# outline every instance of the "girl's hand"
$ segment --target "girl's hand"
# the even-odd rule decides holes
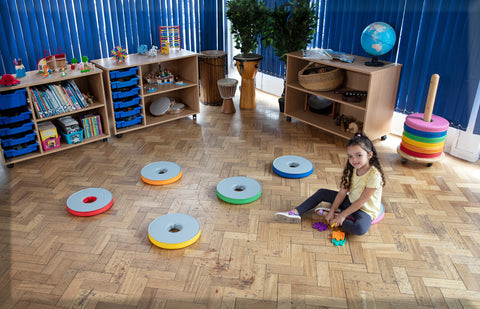
[[[337,214],[333,220],[332,220],[331,224],[335,223],[336,228],[337,227],[342,226],[343,223],[345,219],[345,217],[340,214]]]
[[[328,211],[326,215],[324,215],[326,221],[330,226],[333,222],[332,221],[334,217],[334,215],[335,213],[331,211]]]

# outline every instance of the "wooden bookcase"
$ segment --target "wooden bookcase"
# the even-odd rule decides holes
[[[173,51],[168,55],[164,55],[158,54],[154,57],[146,55],[134,54],[129,54],[125,62],[121,63],[116,62],[110,58],[105,58],[91,61],[96,65],[103,70],[106,96],[107,98],[114,135],[121,137],[123,133],[191,116],[195,119],[200,110],[199,101],[198,70],[198,58],[197,54],[186,50]],[[115,117],[117,100],[113,96],[116,90],[112,88],[112,83],[119,79],[112,78],[112,72],[122,71],[127,71],[132,68],[136,70],[136,75],[138,78],[138,83],[134,86],[140,88],[138,95],[140,99],[137,107],[141,106],[141,111],[138,117],[142,119],[140,122],[125,127],[119,126],[119,121]],[[182,112],[174,114],[163,114],[159,116],[153,116],[150,112],[150,106],[154,101],[161,97],[167,97],[185,105],[185,109]],[[156,90],[153,92],[147,92],[147,87],[153,85],[146,82],[146,75],[153,71],[158,71],[159,67],[162,70],[169,70],[182,81],[185,85],[178,85],[174,83],[155,85]]]
[[[5,157],[3,147],[1,148],[4,165],[12,168],[15,163],[58,152],[81,146],[85,144],[101,140],[106,141],[110,136],[110,129],[106,107],[105,93],[103,87],[102,71],[92,67],[89,72],[81,73],[78,69],[72,70],[68,69],[66,76],[61,76],[61,72],[56,72],[45,78],[37,71],[31,71],[27,72],[25,77],[19,78],[20,83],[14,86],[0,88],[0,95],[9,93],[15,90],[22,89],[26,90],[26,106],[31,113],[30,120],[33,124],[32,132],[36,133],[35,141],[38,145],[35,151],[7,158]],[[94,99],[94,103],[85,108],[56,115],[45,118],[39,118],[34,108],[30,89],[33,87],[58,83],[69,80],[73,80],[81,92],[93,95]],[[73,144],[69,144],[62,139],[58,148],[46,150],[43,149],[38,125],[44,122],[51,121],[55,124],[56,120],[61,117],[70,116],[77,119],[83,115],[96,114],[101,115],[102,134],[89,138],[85,138],[79,143]],[[80,126],[82,126],[81,122],[79,121]]]
[[[288,119],[294,118],[301,121],[346,139],[353,137],[353,133],[342,131],[340,127],[336,125],[331,115],[323,115],[310,112],[306,106],[306,96],[310,94],[319,96],[334,101],[338,113],[349,116],[363,123],[363,133],[373,140],[379,138],[384,139],[390,131],[401,69],[403,65],[381,61],[386,64],[381,67],[371,67],[364,64],[369,58],[355,56],[354,63],[347,63],[336,60],[326,60],[303,58],[302,51],[287,54],[287,70],[285,96],[285,108],[284,112]],[[345,80],[339,91],[346,90],[366,91],[367,95],[359,102],[352,103],[342,100],[342,94],[337,94],[332,91],[311,91],[301,86],[298,81],[298,72],[304,68],[310,62],[316,62],[345,70]]]

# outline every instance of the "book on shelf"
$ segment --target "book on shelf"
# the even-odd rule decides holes
[[[30,88],[30,90],[34,108],[39,119],[40,118],[46,118],[57,115],[86,108],[88,107],[88,103],[79,89],[73,80],[50,84]]]
[[[84,115],[80,117],[81,122],[84,129],[84,134],[86,139],[87,138],[97,136],[102,134],[101,116],[97,114],[87,114],[89,115]]]

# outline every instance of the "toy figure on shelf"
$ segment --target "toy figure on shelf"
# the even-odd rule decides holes
[[[43,67],[43,71],[42,69],[43,73],[44,73],[42,77],[45,78],[47,78],[51,76],[52,72],[50,68],[49,69],[48,65],[44,65]]]
[[[137,53],[141,55],[142,55],[146,54],[147,50],[148,52],[147,45],[143,44],[139,46],[137,50]]]
[[[44,73],[44,69],[46,65],[48,68],[45,58],[42,58],[37,64],[37,68],[39,73]]]
[[[161,47],[161,54],[168,55],[170,53],[170,49],[169,46],[170,46],[169,42],[167,42],[164,44],[165,45]]]
[[[128,56],[127,50],[122,48],[121,46],[117,46],[111,51],[112,57],[113,60],[118,63],[122,63],[125,62],[125,61]]]
[[[0,80],[0,86],[12,86],[16,85],[20,83],[21,82],[17,80],[12,76],[14,75],[8,74],[3,74]]]
[[[76,66],[77,62],[78,64],[78,59],[74,58],[72,58],[71,63],[71,67],[70,65],[71,70],[74,70]]]
[[[174,76],[170,70],[166,69],[165,70],[161,70],[159,74],[156,75],[157,83],[160,84],[166,84],[173,83],[174,81]]]
[[[90,71],[90,67],[89,60],[87,56],[82,56],[82,61],[79,65],[80,72],[83,73],[88,72]]]
[[[26,77],[26,73],[24,65],[22,63],[22,59],[16,59],[15,57],[14,61],[16,74],[16,78]]]
[[[152,48],[147,52],[147,55],[151,57],[155,57],[157,56],[158,48],[157,46],[153,45],[152,44]]]

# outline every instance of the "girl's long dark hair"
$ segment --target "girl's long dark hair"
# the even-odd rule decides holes
[[[358,145],[368,153],[372,152],[373,154],[369,161],[370,166],[376,167],[380,173],[382,178],[382,186],[386,185],[385,184],[385,179],[384,174],[377,156],[377,152],[373,144],[369,138],[361,133],[356,133],[354,137],[347,142],[347,147]],[[348,159],[343,172],[343,175],[341,181],[340,186],[347,189],[350,189],[351,180],[354,168],[349,162]]]

